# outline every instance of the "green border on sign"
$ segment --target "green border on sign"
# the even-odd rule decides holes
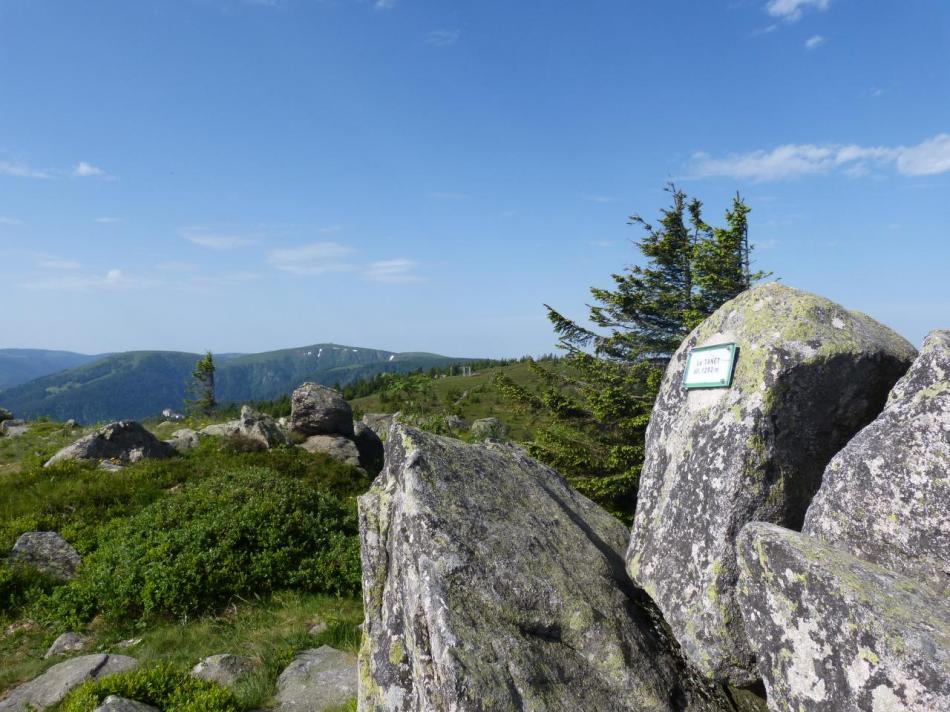
[[[691,349],[687,361],[686,368],[683,373],[682,386],[686,389],[715,388],[727,388],[731,386],[736,360],[736,355],[738,348],[735,343],[727,343],[708,346]],[[715,381],[691,384],[687,384],[686,380],[692,359],[694,353],[726,348],[729,350],[730,363],[728,367],[728,378],[724,381]]]

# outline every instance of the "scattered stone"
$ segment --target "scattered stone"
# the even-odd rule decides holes
[[[319,635],[328,630],[328,624],[321,617],[315,617],[308,629],[308,635],[313,636]]]
[[[68,653],[76,652],[80,651],[88,645],[92,640],[89,636],[74,632],[66,632],[57,637],[45,654],[44,659]]]
[[[236,420],[223,423],[209,425],[198,431],[199,435],[228,438],[233,437],[240,434],[241,428],[241,424],[239,420]]]
[[[81,562],[81,557],[74,547],[56,532],[26,532],[19,536],[12,549],[10,559],[15,562],[32,566],[44,573],[61,579],[68,580],[75,577],[76,571]]]
[[[133,463],[145,459],[162,459],[171,457],[177,454],[174,448],[158,439],[138,423],[134,421],[118,421],[107,425],[69,445],[58,452],[44,465],[48,467],[57,462],[76,459],[96,460],[111,459],[127,463]]]
[[[394,420],[399,414],[373,413],[368,413],[363,415],[362,422],[374,432],[382,441],[386,440],[389,431]]]
[[[8,437],[16,437],[24,434],[29,431],[29,427],[25,421],[21,419],[7,419],[9,420],[0,421],[0,433]]]
[[[342,435],[313,435],[297,447],[312,453],[323,453],[349,465],[360,467],[360,454],[354,441]]]
[[[359,422],[354,425],[354,441],[359,454],[359,465],[374,477],[382,469],[384,458],[384,446],[378,435],[367,425],[363,422]]]
[[[13,419],[14,417],[13,413],[10,410],[0,407],[0,422]]]
[[[801,712],[840,710],[931,712],[950,709],[950,600],[930,587],[826,545],[821,540],[758,521],[743,528],[736,546],[740,562],[739,601],[747,632],[759,659],[759,669],[765,682],[771,710],[793,710]]]
[[[229,654],[217,654],[205,658],[196,665],[191,671],[192,676],[218,684],[224,687],[233,687],[254,670],[255,662],[251,658]]]
[[[447,427],[452,430],[457,431],[465,430],[468,426],[468,422],[459,416],[453,414],[445,416],[444,421]]]
[[[667,635],[655,607],[626,575],[623,557],[628,535],[625,525],[575,491],[553,470],[504,445],[470,445],[396,424],[386,445],[386,467],[359,503],[365,621],[360,663],[360,711],[399,712],[430,710],[545,710],[564,712],[700,711],[730,709],[718,692],[695,678]]]
[[[355,656],[327,646],[302,651],[280,675],[277,681],[275,699],[278,712],[321,712],[344,705],[357,697],[357,665]]]
[[[305,383],[295,390],[292,395],[291,430],[302,435],[338,434],[350,437],[354,436],[352,409],[340,393],[330,388],[315,383]]]
[[[178,452],[182,454],[191,450],[197,447],[200,441],[199,433],[194,430],[189,428],[183,428],[177,430],[172,433],[172,437],[164,442],[172,446]]]
[[[479,440],[504,440],[507,434],[507,426],[495,417],[489,417],[475,420],[471,425],[469,431],[472,437]]]
[[[160,712],[157,708],[151,706],[144,703],[115,695],[109,695],[100,705],[95,708],[93,712]]]
[[[288,439],[277,423],[271,416],[258,412],[246,405],[241,408],[239,425],[240,433],[244,437],[262,444],[266,449],[286,444]]]
[[[139,645],[143,640],[140,638],[133,638],[121,641],[115,644],[115,647],[125,649]]]
[[[102,460],[99,464],[97,469],[109,472],[118,472],[124,470],[124,466],[118,463],[111,460]]]
[[[917,360],[894,388],[883,412],[836,455],[824,472],[821,487],[807,512],[803,532],[817,537],[856,556],[944,589],[950,584],[950,330],[930,333]]]
[[[689,335],[670,361],[649,423],[636,514],[626,561],[632,578],[655,600],[689,658],[709,677],[744,687],[759,678],[754,658],[743,630],[734,591],[738,575],[734,545],[737,532],[749,521],[767,521],[800,530],[806,510],[821,481],[822,472],[834,454],[881,411],[891,388],[912,362],[916,350],[900,336],[866,316],[816,296],[773,283],[751,288],[720,308]],[[688,354],[692,348],[734,342],[739,349],[731,388],[687,390],[682,385]]]
[[[136,668],[139,662],[133,658],[124,656],[103,654],[93,654],[69,659],[50,668],[38,677],[11,690],[5,698],[0,701],[0,712],[27,712],[31,709],[41,710],[61,702],[70,691],[87,680],[97,680],[104,677]]]

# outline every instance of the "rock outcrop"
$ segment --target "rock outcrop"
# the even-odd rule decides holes
[[[728,302],[694,330],[675,353],[667,369],[649,425],[637,509],[627,557],[628,573],[656,602],[688,656],[706,676],[743,686],[758,679],[754,656],[745,635],[734,595],[738,575],[734,544],[739,530],[749,521],[768,521],[798,530],[828,462],[845,443],[881,411],[891,387],[904,374],[916,354],[912,346],[897,334],[866,316],[845,309],[825,299],[776,284],[752,288]],[[689,353],[692,348],[734,342],[739,348],[731,388],[686,390],[682,383]]]
[[[507,427],[498,418],[491,417],[474,420],[469,429],[469,432],[472,437],[479,440],[504,440],[507,434]]]
[[[154,459],[168,458],[177,455],[176,450],[169,444],[159,440],[136,421],[118,421],[107,425],[67,446],[55,454],[44,466],[48,466],[64,460],[115,460],[125,463],[133,463],[147,458]]]
[[[328,646],[315,649],[302,651],[280,675],[277,682],[275,698],[277,712],[322,712],[329,709],[338,709],[357,697],[357,672],[356,657]]]
[[[81,562],[81,555],[58,532],[26,532],[19,536],[12,549],[10,558],[13,562],[34,567],[45,574],[65,580],[73,579]]]
[[[160,712],[157,708],[138,701],[114,695],[109,695],[92,712]]]
[[[43,659],[46,659],[60,655],[77,652],[88,646],[92,640],[89,636],[74,632],[66,632],[57,637],[45,654]]]
[[[362,422],[376,433],[376,434],[383,442],[387,437],[389,431],[394,420],[398,419],[399,413],[392,414],[382,413],[367,413],[363,415]]]
[[[950,709],[950,600],[923,584],[831,547],[814,538],[765,523],[751,523],[742,530],[737,545],[740,565],[739,598],[746,629],[759,656],[759,668],[765,682],[771,710],[803,712],[883,712],[887,711],[926,712]]]
[[[191,672],[194,677],[215,683],[224,687],[232,687],[240,682],[253,671],[255,664],[251,658],[230,654],[216,654],[205,658],[195,665]]]
[[[545,710],[551,712],[717,710],[729,708],[717,692],[697,682],[666,633],[654,606],[627,578],[623,558],[628,532],[621,523],[569,487],[559,475],[508,445],[470,445],[396,424],[386,444],[386,466],[368,493],[359,499],[365,619],[360,664],[360,710],[383,712],[446,710]]]
[[[803,531],[856,556],[944,589],[950,584],[950,331],[935,331],[927,337],[919,357],[891,393],[884,411],[833,458],[825,471],[820,490],[808,510]]]
[[[23,419],[8,419],[6,420],[0,420],[0,434],[9,437],[16,437],[24,434],[29,431],[29,425]]]
[[[266,448],[270,448],[286,444],[288,439],[277,423],[271,416],[257,412],[245,404],[240,411],[239,431],[242,436],[259,443]]]
[[[311,453],[322,453],[354,467],[360,467],[360,454],[356,444],[353,440],[341,435],[315,435],[306,439],[299,447]]]
[[[383,442],[373,429],[361,421],[354,424],[354,441],[359,454],[359,463],[361,467],[373,476],[379,473],[383,467],[384,457],[384,449]]]
[[[239,435],[241,431],[241,425],[239,419],[222,423],[211,424],[198,431],[199,435],[214,437],[230,438]]]
[[[70,659],[55,665],[33,680],[17,686],[4,698],[0,701],[0,712],[28,712],[28,710],[41,710],[61,702],[72,689],[89,680],[97,680],[110,675],[134,669],[138,666],[138,661],[128,656],[102,654],[93,654]]]
[[[330,388],[315,383],[304,383],[292,393],[291,431],[305,436],[337,434],[352,438],[354,434],[352,409],[340,393]]]
[[[172,437],[164,442],[172,446],[175,450],[181,454],[192,450],[198,446],[200,439],[198,432],[189,428],[184,428],[176,430],[172,433]]]

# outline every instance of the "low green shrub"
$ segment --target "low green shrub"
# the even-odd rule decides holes
[[[54,578],[40,572],[33,567],[7,563],[0,561],[0,617],[6,617],[13,618],[23,609],[54,589],[59,582]]]
[[[106,677],[97,681],[87,682],[72,692],[60,706],[60,712],[92,712],[108,695],[116,695],[148,704],[167,712],[239,712],[240,706],[232,694],[216,684],[192,677],[185,671],[169,665],[156,665]]]

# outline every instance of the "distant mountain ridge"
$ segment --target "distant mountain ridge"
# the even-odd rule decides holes
[[[108,354],[91,355],[59,350],[31,349],[0,349],[0,390],[12,387],[46,375],[73,368],[101,359]]]
[[[139,419],[158,415],[165,408],[182,409],[190,376],[200,354],[168,351],[138,351],[114,354],[103,357],[87,357],[90,361],[0,390],[0,405],[13,411],[18,417],[33,418],[45,416],[58,420],[73,418],[82,423],[122,419]],[[272,399],[290,392],[304,381],[342,385],[383,372],[401,372],[447,366],[471,360],[426,353],[405,353],[324,343],[289,349],[242,355],[228,354],[216,358],[216,395],[220,404]]]

